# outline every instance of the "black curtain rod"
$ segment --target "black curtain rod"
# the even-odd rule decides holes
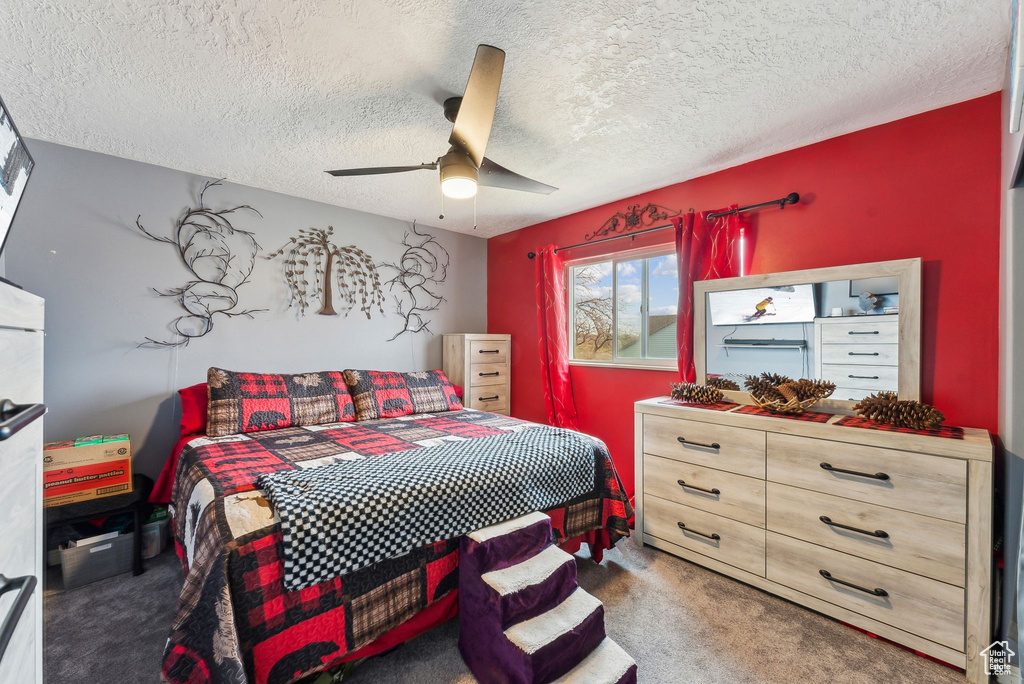
[[[799,200],[799,195],[794,192],[783,198],[721,212],[708,214],[707,218],[712,219],[738,213],[750,211],[776,205],[781,209],[788,204],[796,204]],[[554,252],[586,246],[594,245],[613,240],[625,238],[634,238],[638,235],[673,227],[669,224],[665,225],[618,235],[598,240],[559,247],[555,248]],[[532,251],[527,254],[529,259],[535,259],[536,253]]]

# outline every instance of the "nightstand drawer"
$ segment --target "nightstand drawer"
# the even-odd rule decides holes
[[[655,455],[757,478],[765,478],[765,435],[763,431],[717,425],[695,421],[651,415],[645,415],[643,433],[644,451]]]
[[[898,360],[898,344],[823,344],[820,351],[823,364],[831,364],[886,366],[897,366]]]
[[[694,508],[651,496],[644,496],[644,533],[651,535],[757,575],[764,577],[765,548],[764,530]]]
[[[848,388],[874,390],[888,388],[894,391],[898,388],[898,368],[894,366],[882,366],[843,364],[821,364],[821,374],[823,379]]]
[[[774,483],[767,483],[767,528],[772,531],[962,587],[965,581],[966,538],[964,525],[939,519]]]
[[[862,344],[898,344],[898,321],[896,317],[891,318],[869,317],[858,317],[843,320],[821,319],[827,323],[821,327],[821,343],[826,344],[836,343],[841,344],[845,343]]]
[[[507,364],[509,357],[509,342],[502,340],[486,340],[484,341],[471,341],[469,345],[470,360],[470,364]]]
[[[770,580],[954,649],[962,651],[964,647],[964,589],[774,533],[767,532],[767,547],[766,576]]]
[[[765,481],[652,455],[646,454],[644,458],[643,493],[651,495],[759,527],[764,527],[765,515]]]
[[[801,488],[961,523],[966,522],[967,475],[965,462],[961,460],[847,443],[769,433],[767,439],[767,480]]]
[[[468,398],[468,408],[495,412],[508,410],[508,389],[506,385],[500,386],[487,386],[470,388],[466,390]]]
[[[494,385],[504,385],[508,383],[509,379],[508,367],[506,363],[483,364],[475,364],[471,364],[470,379],[470,386],[474,387]]]

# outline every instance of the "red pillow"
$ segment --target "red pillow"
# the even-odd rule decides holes
[[[235,372],[211,367],[208,372],[208,418],[206,432],[208,436],[215,437],[288,427],[355,421],[356,413],[345,380],[340,372],[332,371],[285,375]]]
[[[459,410],[463,407],[451,383],[442,371],[437,370],[408,373],[349,369],[344,371],[344,376],[354,400],[357,421],[399,417],[413,414],[442,412]]]
[[[178,390],[182,408],[180,423],[180,436],[199,434],[205,434],[207,427],[207,407],[208,401],[206,382]]]

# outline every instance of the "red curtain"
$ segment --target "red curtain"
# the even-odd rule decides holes
[[[568,359],[568,339],[567,302],[564,260],[556,254],[554,245],[549,245],[537,251],[535,259],[536,290],[542,383],[548,420],[551,425],[576,430],[580,430],[573,394]]]
[[[749,220],[736,214],[709,220],[706,215],[726,210],[722,209],[713,212],[689,213],[673,220],[679,285],[678,319],[677,328],[678,366],[680,378],[686,382],[693,382],[696,378],[694,363],[694,335],[693,322],[694,314],[693,285],[694,281],[736,276],[740,274],[740,257],[739,248],[741,236],[749,227]]]

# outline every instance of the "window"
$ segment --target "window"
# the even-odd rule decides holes
[[[663,252],[608,260],[573,264],[569,266],[570,321],[570,358],[574,360],[616,363],[673,366],[676,358],[676,330],[678,287],[675,254]]]

